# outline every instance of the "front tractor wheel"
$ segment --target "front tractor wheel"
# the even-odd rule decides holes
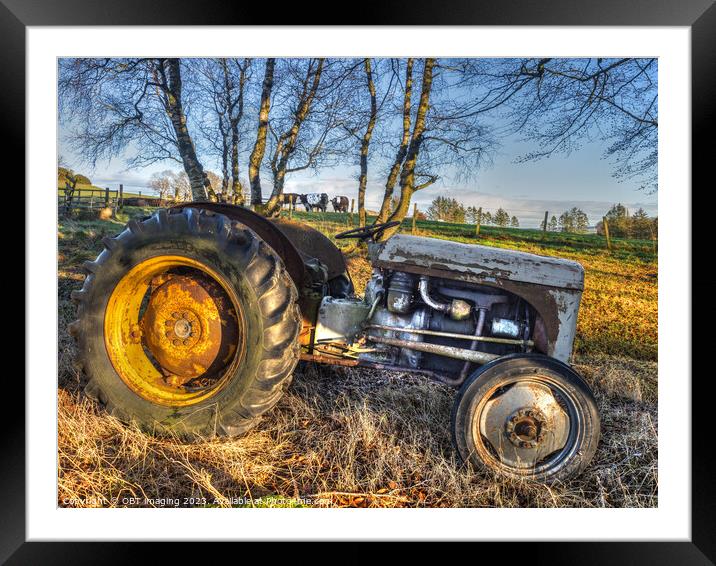
[[[589,388],[575,371],[567,365],[553,358],[538,354],[515,354],[500,358],[480,368],[464,383],[455,400],[452,417],[452,428],[454,441],[462,460],[483,469],[514,478],[523,478],[549,483],[566,480],[582,472],[595,454],[600,434],[600,420],[595,400]]]
[[[277,254],[252,231],[220,214],[187,208],[162,210],[142,221],[132,221],[118,237],[104,239],[105,249],[94,262],[85,263],[88,274],[82,289],[72,294],[78,305],[79,318],[70,328],[78,341],[80,362],[88,378],[87,394],[103,403],[112,414],[125,421],[135,421],[146,430],[189,437],[232,436],[250,429],[278,400],[288,385],[299,356],[298,335],[301,323],[296,289]]]

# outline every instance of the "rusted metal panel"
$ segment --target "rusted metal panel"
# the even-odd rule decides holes
[[[514,250],[489,247],[475,244],[467,244],[437,239],[398,234],[371,250],[375,265],[379,267],[401,270],[411,267],[421,269],[430,273],[439,272],[442,277],[475,282],[495,282],[499,280],[513,281],[582,291],[584,287],[584,270],[579,263],[565,259],[542,256]]]

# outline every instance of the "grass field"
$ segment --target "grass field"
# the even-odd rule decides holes
[[[477,240],[472,226],[432,222],[417,222],[418,234],[579,260],[586,270],[586,284],[579,318],[574,364],[595,391],[602,417],[602,439],[596,456],[587,472],[569,484],[549,487],[495,478],[460,466],[451,444],[448,426],[454,390],[405,373],[299,364],[289,391],[253,432],[237,439],[191,444],[150,437],[113,419],[81,393],[85,380],[74,365],[75,345],[65,330],[75,311],[68,295],[82,284],[81,262],[99,254],[102,236],[120,231],[129,217],[148,213],[142,209],[128,209],[115,220],[60,220],[58,235],[59,351],[58,503],[62,506],[128,506],[124,498],[176,498],[183,507],[187,498],[197,498],[205,505],[236,505],[240,497],[262,498],[261,506],[301,506],[300,498],[311,497],[322,506],[461,507],[652,507],[657,505],[657,264],[652,241],[617,240],[609,253],[602,237],[483,227]],[[304,220],[330,235],[348,228],[346,215],[295,212],[293,217]],[[349,270],[360,292],[371,272],[366,257],[359,251],[348,256]],[[408,220],[402,230],[411,231]]]

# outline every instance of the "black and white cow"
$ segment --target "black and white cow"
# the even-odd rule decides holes
[[[328,197],[327,193],[310,193],[308,194],[301,194],[300,197],[301,202],[305,207],[307,211],[313,211],[313,209],[317,209],[323,211],[321,212],[326,212],[328,201]]]
[[[300,200],[300,195],[296,193],[284,193],[282,196],[282,205],[287,205],[293,211],[295,211],[297,202],[301,201]]]
[[[331,203],[333,207],[335,212],[342,212],[344,213],[348,211],[349,199],[345,196],[338,196],[331,199]]]

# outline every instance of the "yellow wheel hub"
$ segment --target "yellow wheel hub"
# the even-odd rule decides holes
[[[244,351],[244,323],[239,303],[231,287],[219,274],[200,262],[182,256],[158,256],[144,261],[133,268],[124,276],[111,294],[105,314],[105,344],[114,368],[123,380],[135,393],[152,402],[173,406],[181,406],[196,403],[216,393],[239,363]]]

